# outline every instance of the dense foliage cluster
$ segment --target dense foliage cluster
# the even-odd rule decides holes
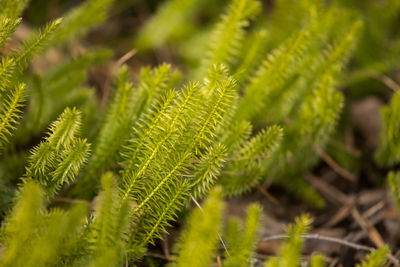
[[[400,39],[392,41],[394,22],[399,19],[400,1],[390,0],[364,3],[364,9],[357,8],[357,1],[276,0],[273,13],[266,15],[262,3],[257,0],[230,0],[217,20],[201,28],[193,18],[212,3],[208,0],[165,0],[135,36],[134,46],[142,53],[167,45],[179,47],[177,54],[186,64],[183,73],[168,64],[142,68],[136,80],[131,78],[129,67],[122,64],[115,64],[112,96],[106,105],[100,105],[94,89],[88,86],[89,68],[110,59],[112,52],[104,48],[93,48],[38,72],[29,68],[32,61],[76,41],[90,29],[105,20],[110,6],[127,3],[109,0],[87,0],[71,10],[61,18],[50,22],[17,45],[13,35],[21,21],[21,15],[29,0],[0,0],[0,46],[2,52],[0,63],[0,208],[2,220],[0,235],[0,266],[132,266],[143,258],[149,245],[154,244],[193,202],[199,206],[189,215],[175,248],[170,266],[209,266],[217,261],[224,266],[300,266],[303,238],[311,228],[312,220],[305,214],[287,228],[286,240],[279,254],[261,263],[254,260],[262,209],[257,203],[250,206],[243,226],[236,219],[223,224],[224,197],[242,194],[267,181],[281,185],[300,199],[320,208],[325,205],[324,199],[303,179],[304,174],[318,163],[320,154],[329,148],[330,139],[335,135],[345,103],[342,89],[350,84],[360,87],[371,74],[389,71],[395,67],[400,54]],[[389,168],[400,162],[400,95],[395,91],[389,105],[382,109],[382,127],[380,143],[374,154],[378,165]],[[384,246],[367,256],[359,266],[383,266],[391,252]],[[390,172],[388,179],[395,198],[400,208],[400,173]],[[310,258],[310,267],[325,266],[323,256],[316,254]],[[344,72],[351,57],[354,71]],[[374,57],[370,57],[370,44],[376,44]],[[75,203],[63,206],[60,200]]]

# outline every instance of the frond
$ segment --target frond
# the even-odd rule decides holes
[[[357,267],[378,267],[383,266],[386,264],[387,260],[387,255],[390,254],[390,251],[388,247],[386,246],[383,247],[378,249],[368,254],[365,259],[360,263],[362,264],[357,264]]]
[[[310,43],[311,36],[308,30],[305,29],[298,32],[286,40],[282,45],[271,52],[260,66],[251,80],[244,90],[244,95],[239,104],[235,118],[238,120],[252,119],[262,111],[265,106],[264,102],[268,97],[277,92],[297,70],[298,66],[301,65],[304,59],[304,55]]]
[[[340,112],[342,109],[344,100],[342,94],[338,92],[335,92],[335,80],[331,73],[328,73],[320,77],[315,89],[313,90],[311,95],[306,98],[304,105],[300,111],[296,128],[300,130],[300,133],[308,138],[315,144],[319,146],[324,146],[328,139],[330,134],[334,128],[338,119]]]
[[[91,162],[89,171],[103,169],[115,163],[120,159],[119,154],[122,146],[126,144],[130,136],[130,129],[134,126],[134,121],[138,119],[143,112],[154,102],[156,98],[166,90],[171,80],[172,76],[171,66],[164,64],[154,69],[144,68],[141,72],[140,79],[136,88],[133,88],[131,84],[128,80],[128,69],[124,67],[120,72],[117,82],[117,90],[114,98],[109,108],[104,122],[99,133]]]
[[[189,144],[189,148],[195,148],[197,153],[199,149],[206,149],[212,138],[216,137],[216,134],[218,127],[224,125],[226,117],[231,108],[236,105],[237,95],[236,91],[237,85],[236,81],[231,77],[227,75],[228,71],[224,65],[213,65],[210,69],[207,77],[204,81],[204,86],[202,90],[207,99],[200,110],[198,110],[198,118],[194,122],[194,138],[191,138],[191,144]]]
[[[185,29],[199,9],[204,5],[201,0],[171,0],[161,3],[156,12],[146,23],[140,30],[135,43],[138,48],[145,51],[152,48],[158,48],[180,33],[185,31]]]
[[[202,88],[199,83],[189,84],[178,94],[173,91],[168,92],[166,96],[156,103],[150,111],[144,115],[142,120],[138,122],[135,128],[135,136],[127,147],[127,152],[123,154],[126,159],[123,181],[121,192],[123,199],[132,199],[137,205],[133,211],[134,216],[133,225],[141,225],[136,229],[151,229],[145,240],[150,241],[161,231],[154,231],[153,226],[160,225],[158,230],[164,231],[163,225],[168,225],[168,221],[175,219],[175,212],[181,208],[187,198],[189,189],[192,184],[193,173],[196,165],[206,152],[208,147],[214,144],[216,136],[216,129],[223,125],[225,116],[235,100],[235,84],[231,76],[213,75],[220,72],[220,67],[215,66]],[[208,98],[203,97],[200,92],[208,92]],[[141,234],[131,234],[141,239]],[[146,245],[142,241],[137,244]],[[138,250],[136,245],[132,250]],[[211,167],[214,171],[217,167]],[[157,210],[163,213],[158,214]]]
[[[90,146],[85,139],[81,139],[77,137],[80,127],[81,116],[79,111],[75,109],[71,109],[67,108],[56,121],[51,124],[49,134],[42,143],[32,149],[25,177],[26,176],[28,180],[32,179],[37,180],[46,188],[47,192],[51,195],[55,194],[61,187],[61,186],[74,180],[80,169],[86,163],[90,150]]]
[[[46,141],[52,145],[58,150],[62,147],[68,147],[72,142],[74,138],[79,132],[81,125],[81,112],[74,108],[72,109],[66,108],[56,121],[52,122],[49,128],[49,133],[47,138],[46,136]]]
[[[193,181],[191,187],[192,187],[193,197],[198,198],[205,195],[215,183],[221,172],[227,154],[227,150],[225,146],[221,144],[217,144],[209,148],[208,148],[203,157],[201,157],[194,173]]]
[[[324,267],[326,266],[324,261],[323,256],[322,254],[316,254],[312,255],[312,256],[310,260],[310,266],[313,267]]]
[[[12,80],[14,75],[16,66],[15,61],[13,58],[9,57],[2,57],[0,60],[0,93],[2,94],[7,90],[8,90],[11,84],[12,84]]]
[[[49,42],[59,27],[63,19],[57,19],[47,24],[47,25],[42,28],[31,38],[23,43],[21,47],[18,50],[14,51],[13,56],[16,63],[16,67],[21,74],[23,71],[34,56],[44,48]]]
[[[267,261],[265,266],[269,266],[292,267],[299,266],[301,250],[303,246],[303,238],[300,236],[306,234],[310,227],[312,221],[308,215],[302,215],[296,219],[294,224],[289,225],[287,229],[287,233],[288,237],[285,244],[281,248],[278,259],[275,259],[271,261]]]
[[[178,211],[182,209],[189,194],[189,185],[184,181],[182,182],[165,186],[172,192],[168,194],[164,193],[164,196],[169,198],[167,199],[161,199],[160,195],[157,196],[157,204],[153,203],[149,204],[146,206],[155,205],[153,209],[146,208],[142,208],[143,213],[137,216],[134,230],[131,231],[130,250],[129,252],[133,258],[140,258],[145,248],[148,243],[154,244],[154,240],[157,239],[162,238],[162,233],[166,233],[168,228],[172,227],[171,223],[177,219],[178,215]]]
[[[389,185],[391,192],[393,198],[398,209],[400,210],[400,172],[396,172],[392,171],[388,173],[387,177],[387,181]]]
[[[133,100],[134,104],[134,116],[139,117],[155,100],[162,93],[166,90],[173,88],[177,81],[178,75],[179,77],[179,72],[173,71],[171,65],[164,63],[157,67],[152,69],[147,67],[142,68],[140,73],[139,80],[137,87],[137,92],[134,96]]]
[[[127,202],[121,204],[118,194],[117,184],[112,173],[109,172],[104,174],[101,180],[102,186],[102,191],[99,195],[96,207],[96,211],[94,215],[93,222],[90,226],[89,241],[91,253],[90,259],[92,266],[118,266],[122,261],[122,257],[125,252],[125,248],[127,240],[128,220],[130,212],[130,208]]]
[[[210,68],[213,64],[224,64],[227,66],[231,67],[240,53],[241,45],[245,35],[245,31],[244,28],[248,26],[251,19],[255,17],[258,12],[260,12],[260,2],[253,0],[232,0],[225,14],[223,14],[219,22],[216,26],[210,38],[208,54],[202,65],[201,70],[203,73]]]
[[[128,81],[120,81],[117,86],[117,90],[114,99],[106,113],[106,116],[96,141],[94,151],[91,159],[90,160],[88,172],[91,174],[95,171],[107,168],[118,159],[118,152],[123,144],[129,136],[129,131],[133,124],[132,111],[132,101],[133,87]],[[127,72],[126,68],[124,72]]]
[[[84,120],[82,131],[85,134],[91,127],[88,122],[90,107],[96,104],[94,100],[94,89],[82,87],[88,76],[87,71],[94,66],[103,62],[111,57],[112,53],[106,49],[100,49],[93,51],[84,53],[73,59],[69,59],[53,67],[41,75],[35,75],[32,80],[30,94],[30,103],[26,112],[24,121],[21,127],[18,140],[20,143],[24,143],[23,137],[28,138],[32,135],[36,136],[44,130],[50,122],[56,119],[61,112],[67,107],[77,107],[82,111]]]
[[[348,29],[347,35],[341,37],[331,48],[327,49],[326,54],[326,59],[323,61],[321,70],[323,72],[332,71],[333,74],[337,74],[341,72],[346,65],[349,60],[352,53],[355,48],[361,32],[363,27],[362,21],[356,19]]]
[[[250,265],[251,259],[255,253],[256,248],[258,239],[258,230],[260,222],[260,218],[262,210],[261,206],[256,204],[252,204],[247,210],[246,222],[242,231],[241,231],[235,227],[233,235],[233,238],[227,239],[227,244],[229,248],[229,254],[226,254],[226,258],[223,264],[224,267],[245,267]]]
[[[17,195],[15,205],[2,229],[2,236],[4,243],[1,266],[48,266],[57,262],[61,251],[65,241],[69,239],[80,226],[87,211],[87,205],[77,205],[67,212],[56,210],[46,213],[44,204],[45,194],[39,185],[33,181],[26,181]],[[43,250],[46,252],[44,256]]]
[[[0,18],[0,48],[2,48],[6,42],[7,42],[12,34],[13,33],[14,33],[17,27],[20,23],[21,22],[21,18],[15,19],[11,19],[8,17],[2,17],[4,18]],[[1,9],[1,5],[0,7],[0,11],[4,9]],[[13,1],[8,1],[11,2]],[[14,1],[17,2],[19,1]]]
[[[382,127],[380,134],[380,142],[378,147],[375,153],[375,158],[378,163],[383,166],[390,166],[400,161],[400,136],[399,132],[400,126],[400,93],[394,93],[388,106],[385,106],[381,109]]]
[[[107,17],[107,13],[114,0],[87,0],[75,8],[74,8],[66,14],[64,16],[63,23],[55,33],[52,40],[52,43],[61,43],[67,41],[67,40],[76,38],[86,33],[90,29],[104,21]]]
[[[62,184],[72,182],[75,178],[79,171],[80,167],[86,163],[87,159],[90,149],[90,145],[86,141],[86,139],[82,140],[78,138],[76,141],[72,142],[70,146],[66,147],[61,153],[57,163],[57,167],[51,174],[53,181],[57,181]]]
[[[272,126],[262,131],[248,141],[244,141],[239,147],[231,152],[229,156],[228,161],[225,165],[224,173],[219,181],[227,194],[239,194],[248,190],[254,186],[254,182],[257,182],[265,172],[264,166],[266,161],[276,149],[282,138],[282,129],[277,126]]]
[[[260,55],[265,54],[267,45],[266,45],[268,40],[267,38],[268,34],[266,30],[262,29],[258,29],[247,36],[241,49],[241,53],[240,54],[241,58],[239,60],[240,64],[235,68],[234,75],[235,78],[238,82],[243,83],[247,82],[250,77],[249,73],[253,73],[256,68],[260,65],[262,58]]]
[[[290,225],[287,230],[288,238],[285,245],[281,249],[280,254],[284,263],[283,267],[284,266],[298,266],[300,258],[301,251],[303,244],[303,238],[300,236],[307,233],[310,228],[312,221],[308,215],[302,215],[296,219],[294,224]]]
[[[24,99],[26,87],[25,84],[18,84],[15,88],[7,97],[2,104],[3,104],[0,109],[0,147],[4,147],[7,142],[9,138],[13,133],[12,131],[16,129],[17,120],[21,117],[21,109]]]
[[[194,210],[187,222],[186,228],[183,231],[176,245],[175,250],[177,254],[176,257],[176,263],[170,265],[172,266],[184,266],[203,267],[210,266],[211,263],[216,251],[218,239],[218,233],[221,229],[222,214],[224,207],[221,197],[221,188],[215,188],[205,202],[202,208]]]
[[[7,217],[7,221],[2,224],[2,240],[3,238],[5,248],[2,257],[2,266],[11,266],[17,262],[25,253],[28,253],[27,248],[34,234],[36,228],[40,219],[40,215],[44,207],[44,193],[38,184],[32,181],[24,184],[19,194],[11,213]]]
[[[42,215],[41,223],[44,224],[37,228],[38,234],[31,244],[31,249],[27,255],[22,256],[21,259],[25,259],[22,266],[34,267],[39,266],[49,266],[57,263],[64,248],[65,243],[74,235],[81,226],[88,210],[87,206],[83,204],[77,204],[67,212],[61,211],[51,211]]]
[[[249,122],[245,121],[231,121],[233,122],[228,125],[228,127],[224,128],[220,138],[219,137],[220,142],[224,144],[227,148],[229,151],[237,149],[237,147],[250,137],[250,135],[252,131],[252,126]]]
[[[23,11],[30,1],[31,0],[15,0],[11,1],[7,0],[1,0],[0,3],[0,17],[5,18],[15,19],[19,17]]]

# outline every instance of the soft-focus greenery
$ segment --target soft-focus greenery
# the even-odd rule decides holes
[[[400,44],[397,25],[400,14],[400,0],[361,1],[275,0],[272,8],[256,0],[213,1],[209,0],[167,0],[160,3],[151,15],[129,41],[141,59],[150,53],[161,54],[168,48],[180,68],[164,63],[154,67],[143,66],[137,79],[133,79],[128,65],[113,64],[113,81],[102,85],[102,96],[112,89],[111,97],[102,100],[90,85],[91,69],[113,57],[112,48],[90,46],[82,53],[80,41],[93,27],[105,22],[111,10],[114,15],[139,1],[86,0],[63,15],[63,19],[54,19],[19,43],[15,33],[21,26],[22,13],[29,4],[27,0],[0,0],[0,45],[2,49],[0,64],[0,207],[2,222],[0,234],[0,266],[132,266],[144,257],[149,245],[154,245],[193,202],[202,206],[191,212],[175,247],[172,266],[210,266],[218,256],[224,266],[249,266],[254,259],[260,225],[261,207],[255,204],[249,207],[244,227],[232,219],[224,231],[222,198],[245,193],[266,181],[281,185],[300,200],[318,208],[324,207],[325,201],[302,177],[320,162],[320,152],[329,149],[334,156],[344,152],[328,146],[333,139],[340,144],[347,119],[340,119],[347,102],[369,94],[390,97],[390,89],[384,92],[377,90],[376,78],[391,74],[398,68]],[[382,108],[382,126],[380,142],[375,152],[376,163],[387,168],[400,163],[400,99],[395,91],[389,104]],[[286,241],[278,255],[267,260],[265,266],[300,266],[303,236],[311,228],[311,219],[304,215],[288,228]],[[78,51],[38,71],[33,60],[45,61],[54,50],[64,55],[73,46]],[[371,253],[360,266],[381,266],[390,250],[385,248]],[[28,17],[35,23],[42,20],[38,14],[50,8],[48,4],[33,1]],[[399,196],[399,174],[389,173],[389,181],[397,203]],[[311,266],[324,266],[322,255],[315,254],[311,259]],[[345,164],[357,173],[359,164],[349,159]]]

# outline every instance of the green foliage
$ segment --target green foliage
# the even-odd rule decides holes
[[[5,245],[2,254],[1,266],[48,266],[56,263],[59,259],[59,250],[62,250],[64,243],[76,231],[87,211],[87,207],[83,205],[78,205],[67,212],[59,210],[54,210],[49,212],[45,211],[44,202],[45,194],[39,185],[32,181],[25,183],[16,200],[15,205],[2,229],[2,239]]]
[[[387,177],[387,178],[390,189],[396,205],[399,210],[400,208],[400,173],[398,172],[390,171]]]
[[[92,252],[90,258],[91,262],[91,266],[120,266],[124,261],[125,255],[125,245],[128,238],[127,235],[129,225],[128,220],[130,211],[129,202],[121,202],[118,198],[118,188],[113,174],[108,172],[104,174],[101,181],[102,185],[102,191],[99,196],[89,237],[90,248]]]
[[[247,215],[243,230],[239,230],[239,228],[236,221],[231,221],[229,225],[227,236],[227,244],[229,248],[227,252],[225,262],[224,260],[223,266],[232,267],[249,266],[249,262],[250,263],[255,251],[258,239],[258,231],[260,222],[260,218],[262,210],[260,206],[256,204],[252,204],[247,210]]]
[[[84,34],[91,28],[104,21],[107,17],[107,13],[108,9],[113,2],[113,0],[87,0],[80,5],[74,8],[66,14],[63,20],[63,23],[55,34],[53,39],[53,43],[61,43],[69,39],[73,39],[78,37]]]
[[[271,126],[266,131],[262,131],[252,138],[243,142],[235,149],[232,152],[225,167],[225,171],[220,180],[221,183],[228,194],[238,194],[249,190],[254,184],[256,182],[263,178],[265,161],[270,155],[273,150],[276,149],[278,143],[282,137],[282,129],[277,126]]]
[[[385,265],[385,264],[387,261],[386,257],[390,252],[390,251],[387,246],[385,246],[381,248],[372,252],[366,256],[366,258],[360,263],[362,264],[358,264],[357,267],[377,267]]]
[[[240,51],[240,47],[245,35],[244,28],[248,26],[249,22],[249,19],[253,18],[260,10],[260,2],[253,0],[234,0],[228,7],[226,13],[221,18],[220,22],[216,25],[210,38],[208,54],[202,65],[202,73],[214,64],[225,64],[228,66],[232,66]]]
[[[251,119],[265,108],[266,106],[264,102],[273,92],[278,90],[285,85],[286,81],[294,72],[297,66],[301,63],[302,57],[309,42],[310,35],[308,31],[302,30],[289,39],[277,49],[271,52],[256,71],[254,76],[244,90],[245,95],[241,100],[239,106],[235,115],[238,120]]]
[[[56,121],[51,124],[49,133],[45,140],[32,149],[26,173],[27,180],[36,180],[45,187],[48,194],[55,194],[65,184],[72,182],[78,173],[80,168],[87,160],[90,146],[85,139],[81,139],[77,136],[80,129],[81,119],[81,115],[79,111],[75,109],[69,109],[67,108]]]
[[[310,262],[311,267],[324,267],[326,266],[323,259],[323,255],[319,254],[314,254],[311,259]]]
[[[14,90],[10,92],[6,99],[4,100],[3,104],[0,109],[0,147],[3,148],[9,137],[15,129],[15,125],[17,124],[17,120],[21,117],[21,110],[22,104],[24,100],[25,88],[26,88],[25,84],[18,84]]]
[[[135,126],[134,136],[130,141],[124,154],[125,162],[122,177],[123,181],[121,190],[123,200],[130,199],[138,204],[133,211],[133,223],[137,226],[134,231],[133,247],[142,246],[156,237],[169,225],[168,221],[175,218],[177,210],[181,208],[191,189],[202,183],[195,175],[193,180],[190,170],[196,170],[197,165],[201,164],[202,158],[207,157],[207,148],[216,143],[215,131],[223,122],[228,109],[233,103],[235,96],[234,92],[235,84],[234,80],[226,74],[226,70],[221,66],[214,66],[210,71],[209,76],[204,84],[196,83],[191,83],[184,87],[180,93],[173,91],[166,91],[151,108],[148,113],[144,113],[142,117]],[[203,96],[200,92],[207,92],[209,97]],[[224,75],[216,78],[216,73]],[[203,180],[207,178],[206,174],[202,176]],[[181,177],[188,177],[187,181]]]
[[[117,163],[120,160],[119,149],[130,136],[129,130],[133,127],[134,122],[142,113],[154,100],[155,96],[162,94],[168,85],[172,77],[172,72],[169,65],[164,64],[153,70],[147,68],[143,69],[136,89],[132,85],[128,80],[128,70],[125,66],[121,69],[117,81],[117,90],[107,113],[104,121],[99,133],[89,167],[89,171],[96,171],[100,170],[105,166],[110,166]]]
[[[164,44],[171,39],[176,38],[184,32],[188,30],[187,28],[193,16],[201,7],[207,1],[191,0],[172,0],[163,2],[158,8],[156,13],[147,21],[145,25],[141,28],[135,43],[138,48],[144,50],[151,48],[157,48]]]
[[[175,249],[177,253],[176,259],[176,263],[170,265],[173,266],[186,266],[205,267],[210,265],[217,247],[219,232],[221,230],[223,205],[221,198],[222,193],[221,189],[217,187],[217,188],[213,190],[201,209],[199,208],[194,211],[193,212],[188,220],[186,228],[182,233]]]
[[[83,87],[88,75],[87,73],[89,68],[103,62],[111,56],[110,50],[101,49],[90,52],[83,53],[73,60],[69,59],[55,66],[51,69],[40,75],[35,75],[31,78],[30,89],[30,102],[19,132],[17,134],[19,143],[26,143],[32,135],[35,136],[41,133],[51,121],[55,120],[62,111],[67,107],[75,107],[80,109],[83,114],[84,122],[81,129],[83,133],[90,133],[86,124],[90,118],[92,110],[96,104],[93,99],[94,93],[92,89]]]
[[[376,159],[379,164],[385,166],[390,166],[400,161],[400,137],[398,129],[400,128],[399,122],[400,114],[400,93],[394,93],[389,106],[384,106],[381,110],[382,123],[382,127],[380,135],[380,144],[376,151]]]
[[[8,18],[1,18],[0,21],[0,48],[4,46],[4,45],[8,40],[12,34],[16,29],[16,27],[20,24],[21,20],[22,19],[13,19],[15,20]]]
[[[18,18],[30,1],[31,0],[14,0],[16,1],[1,0],[0,3],[0,16],[3,18],[7,18],[14,19]]]
[[[13,55],[17,69],[21,72],[26,68],[28,64],[36,54],[42,50],[49,42],[53,35],[57,30],[61,23],[62,19],[58,19],[52,22],[51,22],[34,34],[34,36],[22,43],[21,47],[13,53]]]
[[[285,243],[280,250],[278,258],[272,259],[266,262],[265,266],[281,266],[279,267],[299,266],[300,256],[301,250],[303,246],[303,239],[301,236],[307,233],[310,227],[312,221],[308,215],[303,215],[297,218],[294,224],[291,224],[287,229],[287,235],[288,237]]]

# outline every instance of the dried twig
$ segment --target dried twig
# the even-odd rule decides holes
[[[335,203],[338,203],[342,205],[345,205],[351,202],[351,197],[348,196],[336,188],[331,185],[327,183],[322,179],[320,179],[312,174],[308,172],[305,176],[306,180],[311,183],[311,185],[317,189],[317,190],[323,194],[330,200]]]
[[[167,237],[166,233],[162,233],[162,239],[161,237],[162,247],[163,251],[165,256],[168,257],[170,257],[170,253],[168,241],[168,237]]]
[[[279,201],[273,196],[262,186],[258,183],[257,182],[253,182],[253,183],[256,187],[266,198],[272,202],[277,205],[280,205]]]
[[[222,264],[220,256],[217,256],[217,265],[218,267],[222,267]]]
[[[383,74],[379,73],[374,73],[370,76],[381,82],[389,88],[393,90],[395,92],[399,92],[400,90],[400,85],[395,82],[394,80],[387,76]]]
[[[356,208],[353,208],[351,213],[356,222],[359,224],[362,229],[367,231],[369,237],[376,246],[380,248],[384,246],[385,244],[382,237],[381,236],[372,223],[370,223],[367,219],[362,216]]]
[[[135,55],[137,51],[136,49],[133,49],[129,51],[120,58],[113,64],[112,65],[110,69],[111,74],[113,74],[115,71],[117,69],[127,61]],[[110,77],[109,75],[104,83],[103,95],[101,101],[102,106],[104,106],[108,100],[111,88],[111,84]]]
[[[318,154],[318,156],[322,158],[324,161],[326,163],[337,173],[348,180],[352,182],[355,182],[357,178],[356,175],[347,170],[342,167],[337,163],[327,154],[320,148],[317,146],[313,146],[314,151]]]

